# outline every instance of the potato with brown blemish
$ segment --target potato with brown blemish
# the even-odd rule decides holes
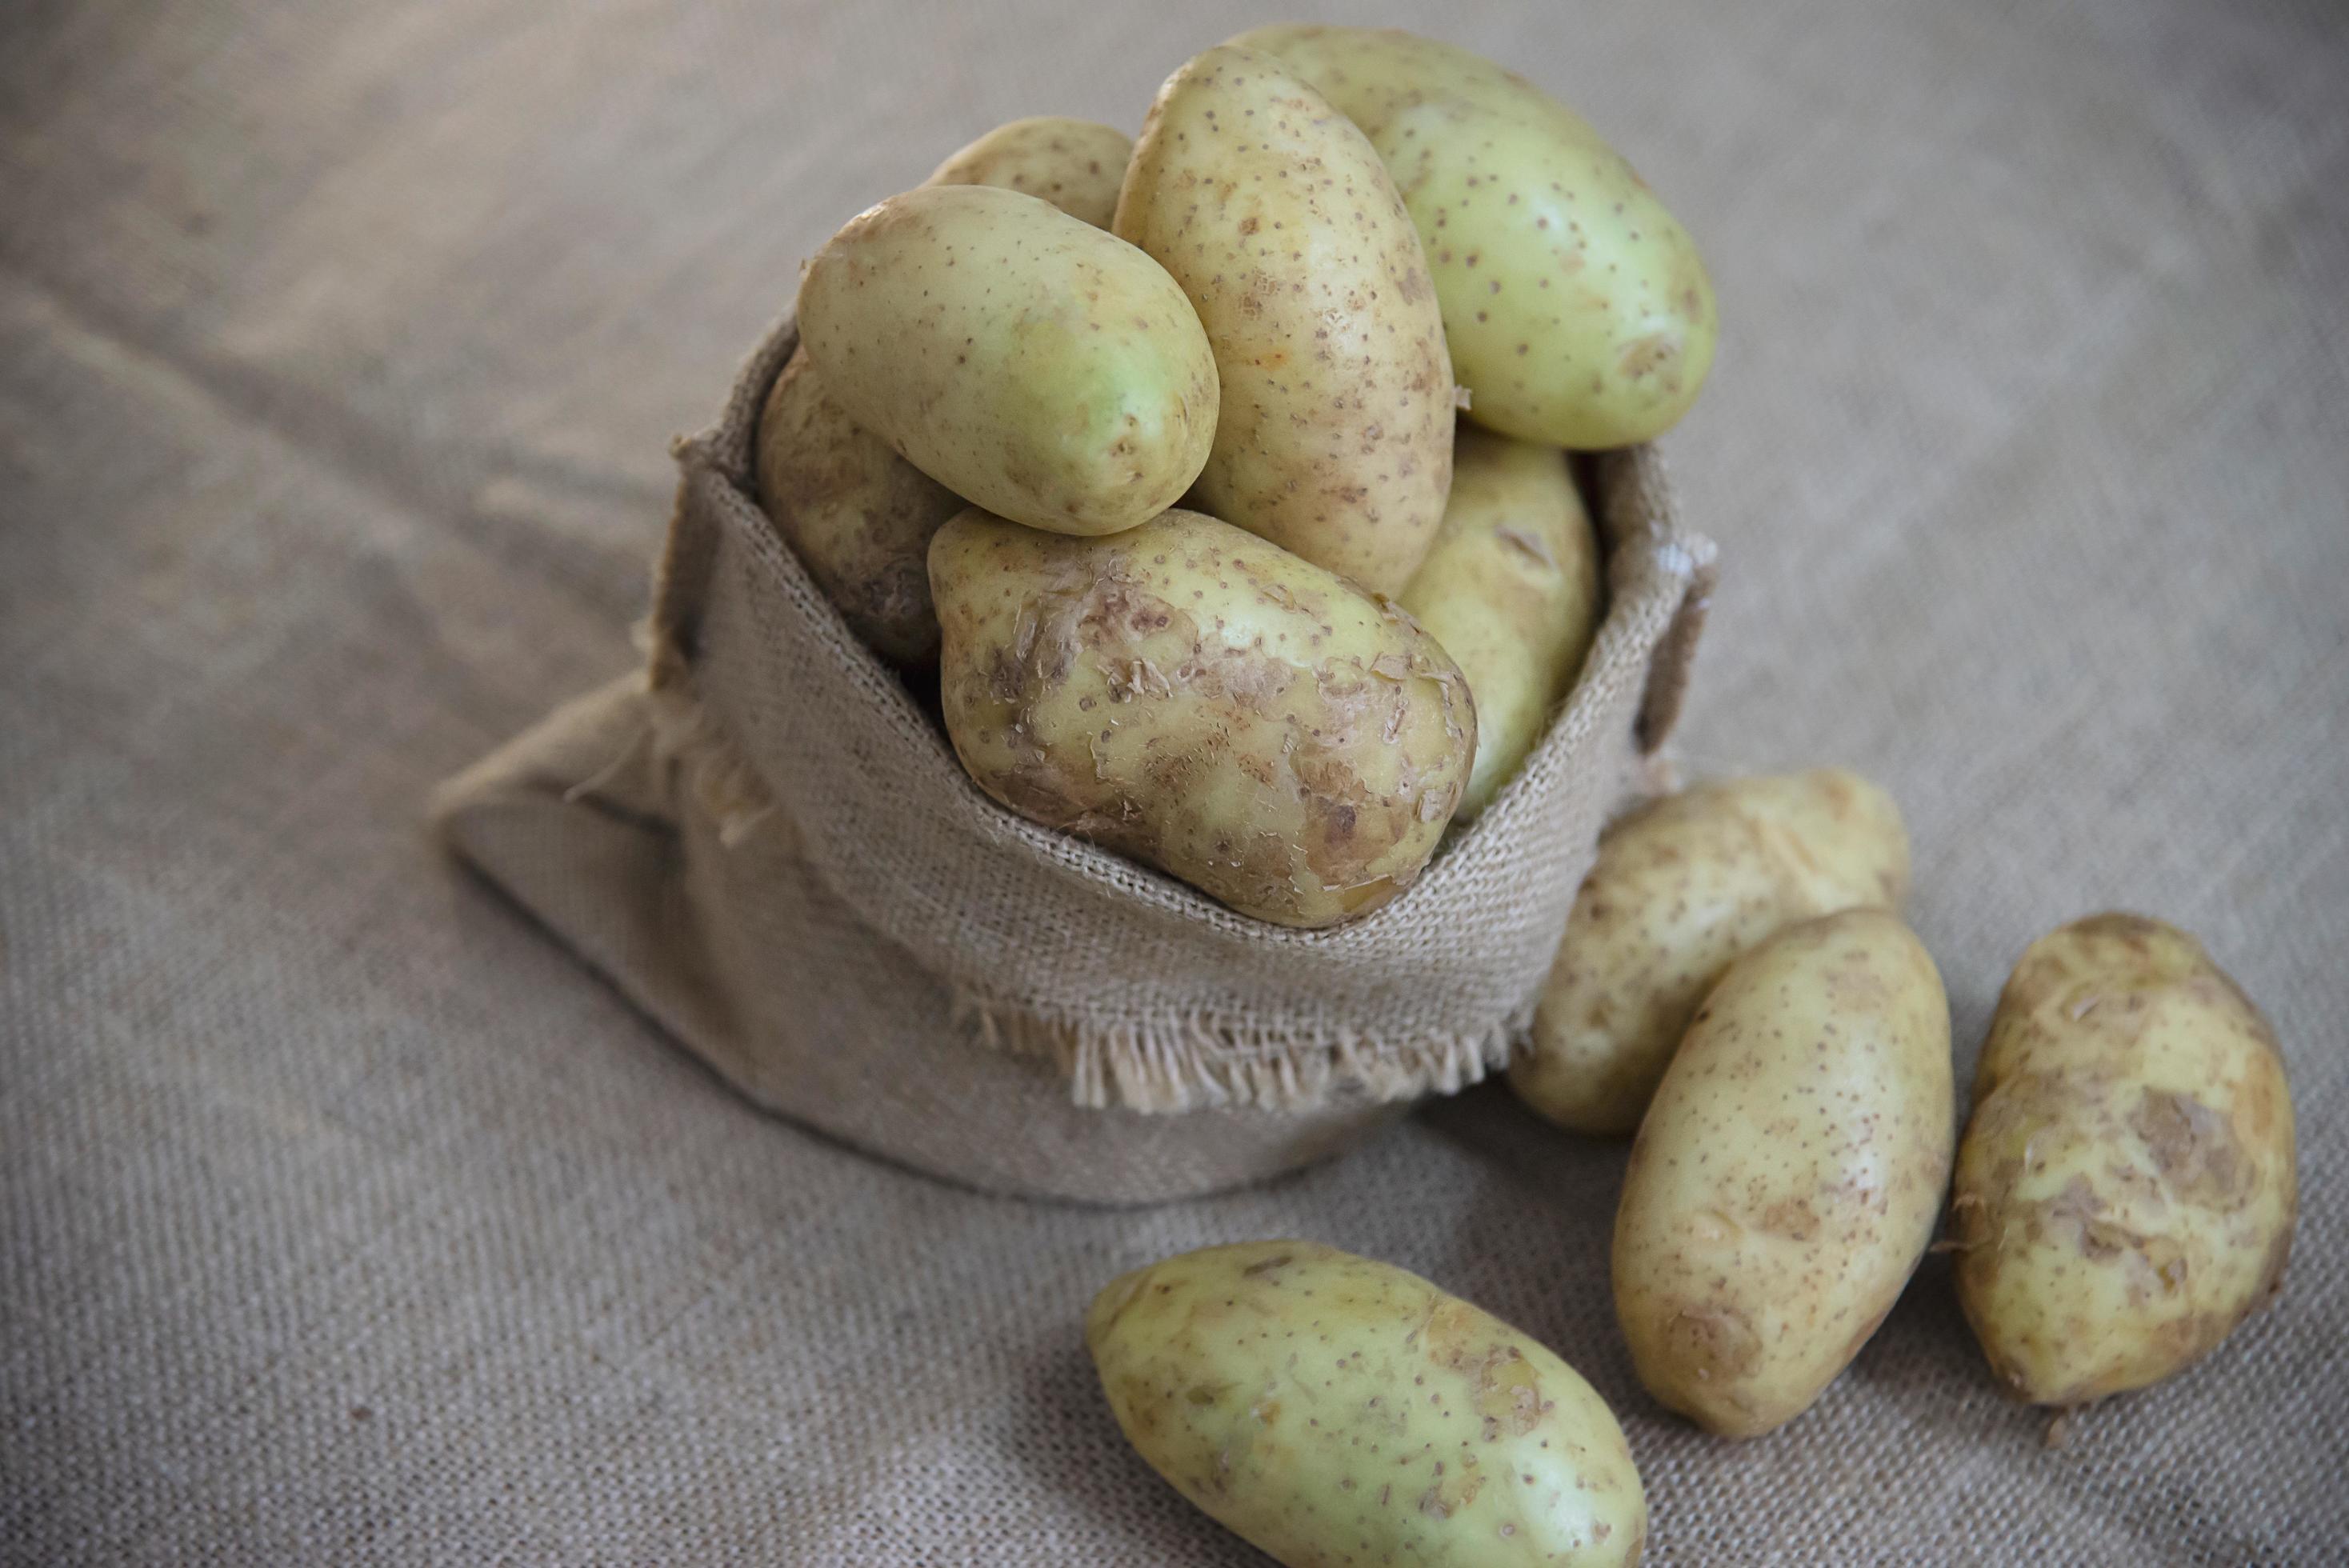
[[[885,658],[908,667],[926,664],[936,655],[938,635],[926,578],[926,550],[938,527],[968,503],[900,457],[886,441],[861,427],[827,393],[804,348],[795,351],[767,397],[757,434],[756,475],[761,500],[780,531],[857,635]],[[941,164],[926,184],[981,184],[1019,190],[1044,199],[1083,222],[1106,229],[1131,148],[1131,139],[1112,128],[1075,119],[1042,117],[1011,122],[975,140]]]
[[[1842,769],[1704,783],[1655,803],[1609,830],[1572,910],[1526,1043],[1509,1068],[1510,1086],[1530,1108],[1570,1131],[1617,1136],[1635,1130],[1702,1000],[1733,960],[1790,925],[1839,910],[1871,905],[1898,910],[1909,886],[1909,844],[1897,806],[1881,789]]]
[[[1144,522],[1174,503],[1195,479],[1215,438],[1218,392],[1215,362],[1195,311],[1167,273],[1142,251],[1031,196],[987,186],[931,186],[888,199],[850,221],[807,266],[797,301],[802,344],[838,405],[924,472],[973,503],[1031,527],[1075,536],[1110,533]]]
[[[1599,548],[1590,521],[1561,450],[1464,428],[1456,435],[1450,496],[1436,540],[1398,601],[1444,647],[1467,679],[1478,710],[1478,752],[1457,820],[1473,820],[1518,770],[1573,686],[1595,635],[1599,604]]]
[[[2029,1403],[2069,1407],[2148,1385],[2197,1361],[2280,1290],[2298,1211],[2294,1115],[2282,1057],[2266,1019],[2191,936],[2157,920],[2106,913],[2065,925],[2029,947],[2003,991],[1977,1071],[1973,1111],[1960,1153],[1951,1214],[1960,1300],[2002,1386]]]
[[[1419,229],[1440,299],[1455,377],[1471,391],[1470,418],[1503,433],[1576,449],[1605,449],[1653,438],[1676,422],[1693,402],[1710,367],[1719,330],[1713,286],[1691,238],[1631,167],[1590,126],[1531,82],[1468,51],[1398,30],[1288,24],[1255,29],[1231,42],[1278,56],[1362,128],[1391,171]]]
[[[1475,749],[1474,701],[1452,661],[1400,612],[1346,580],[1214,518],[1178,510],[1110,538],[1084,541],[1051,536],[971,511],[948,522],[932,543],[929,573],[942,625],[942,698],[947,732],[967,769],[986,792],[1018,812],[1169,872],[1244,913],[1292,927],[1325,927],[1375,909],[1413,882],[1435,848],[1458,800]]]
[[[1875,1333],[1924,1253],[1949,1177],[1954,1136],[1949,1013],[1940,977],[1920,941],[1892,913],[1857,909],[1797,925],[1735,962],[1708,996],[1664,1077],[1632,1147],[1614,1234],[1612,1273],[1618,1315],[1641,1380],[1660,1401],[1722,1436],[1749,1437],[1771,1430],[1806,1408]]]
[[[1014,190],[1040,198],[1082,222],[1105,230],[1110,226],[1122,181],[1133,150],[1132,139],[1113,127],[1074,119],[1046,116],[1019,119],[992,129],[947,158],[924,182],[929,186],[979,185]]]
[[[1451,468],[1454,393],[1442,319],[1416,232],[1389,175],[1362,133],[1303,81],[1268,57],[1228,47],[1208,50],[1180,68],[1161,88],[1138,139],[1112,227],[1164,264],[1196,307],[1216,360],[1223,395],[1215,444],[1195,494],[1203,509],[1380,593],[1399,593],[1425,553],[1444,511]]]
[[[1086,1316],[1086,1337],[1111,1407],[1127,1438],[1153,1469],[1212,1517],[1290,1568],[1356,1563],[1410,1565],[1628,1564],[1638,1560],[1647,1527],[1643,1489],[1619,1427],[1605,1402],[1571,1367],[1533,1338],[1402,1269],[1309,1242],[1270,1240],[1196,1250],[1123,1275],[1099,1293]]]

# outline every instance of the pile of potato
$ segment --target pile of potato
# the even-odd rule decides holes
[[[1165,871],[1244,913],[1292,927],[1324,927],[1375,910],[1418,877],[1451,824],[1479,813],[1521,766],[1575,681],[1599,617],[1599,551],[1565,453],[1649,439],[1685,412],[1710,366],[1716,328],[1711,285],[1687,236],[1620,158],[1549,97],[1480,57],[1402,33],[1280,26],[1204,52],[1165,82],[1133,143],[1111,128],[1056,119],[1016,121],[952,157],[922,186],[855,216],[808,265],[798,295],[799,346],[761,419],[757,484],[777,526],[860,638],[909,672],[936,663],[946,730],[971,778],[1010,810]]]
[[[1684,413],[1711,363],[1712,292],[1687,236],[1588,127],[1527,83],[1475,57],[1401,33],[1279,26],[1206,51],[1167,80],[1134,144],[1109,127],[1042,119],[1006,126],[843,227],[808,268],[798,300],[801,343],[763,413],[757,482],[776,523],[860,637],[909,672],[936,662],[948,736],[979,787],[1013,810],[1164,869],[1248,915],[1310,928],[1361,915],[1412,882],[1450,824],[1485,808],[1525,759],[1582,665],[1599,613],[1598,550],[1563,452],[1648,439]],[[1632,1138],[1610,1259],[1618,1317],[1640,1380],[1661,1403],[1727,1437],[1765,1434],[1808,1408],[1885,1320],[1946,1213],[1962,1306],[2002,1386],[2029,1402],[2065,1408],[2144,1386],[2192,1363],[2279,1288],[2297,1210],[2292,1105],[2266,1021],[2190,936],[2134,915],[2080,920],[2029,948],[1999,1005],[1958,1140],[1948,1001],[1933,959],[1900,918],[1910,860],[1899,809],[1865,779],[1824,770],[1705,784],[1654,803],[1610,830],[1578,898],[1511,1083],[1526,1106],[1571,1132]],[[1112,1409],[1140,1454],[1203,1510],[1285,1563],[1629,1563],[1648,1530],[1642,1485],[1614,1414],[1573,1367],[1530,1337],[1402,1270],[1305,1241],[1206,1248],[1124,1275],[1094,1300],[1085,1328]]]
[[[2148,1385],[2195,1362],[2279,1290],[2296,1218],[2295,1127],[2281,1056],[2266,1021],[2192,938],[2155,920],[2109,913],[2069,923],[2031,946],[2004,990],[1982,1056],[1964,1140],[1955,1139],[1949,1010],[1937,966],[1896,912],[1909,878],[1907,839],[1890,799],[1849,774],[1821,772],[1709,784],[1658,803],[1611,830],[1585,886],[1512,1086],[1532,1109],[1578,1132],[1634,1131],[1610,1257],[1617,1316],[1640,1381],[1661,1404],[1727,1438],[1764,1435],[1806,1410],[1876,1333],[1927,1251],[1946,1200],[1960,1302],[2002,1387],[2023,1401],[2066,1408]],[[1131,1442],[1188,1499],[1284,1563],[1630,1563],[1646,1535],[1645,1498],[1615,1415],[1571,1367],[1529,1337],[1402,1270],[1309,1243],[1272,1240],[1184,1253],[1112,1282],[1092,1303],[1086,1332],[1111,1406]]]

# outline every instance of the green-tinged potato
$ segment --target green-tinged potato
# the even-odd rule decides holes
[[[1400,31],[1282,24],[1242,34],[1234,44],[1278,56],[1365,130],[1392,174],[1423,238],[1441,304],[1455,377],[1472,391],[1471,418],[1519,438],[1578,449],[1609,448],[1654,438],[1677,421],[1694,400],[1713,359],[1718,325],[1712,285],[1691,239],[1628,163],[1580,119],[1526,79],[1465,50]]]
[[[896,454],[886,441],[862,428],[824,391],[822,378],[802,349],[795,351],[770,394],[759,426],[756,465],[760,498],[780,531],[859,637],[886,659],[910,667],[934,659],[938,635],[926,578],[927,546],[938,527],[968,503]],[[1090,122],[1049,117],[1017,120],[987,134],[947,159],[926,183],[993,185],[1027,191],[1097,227],[1107,227],[1132,144],[1123,132]]]
[[[1215,444],[1195,494],[1205,510],[1381,593],[1398,593],[1425,553],[1443,513],[1451,467],[1454,392],[1441,316],[1417,234],[1391,179],[1361,131],[1274,59],[1225,46],[1200,54],[1164,83],[1145,120],[1120,198],[1113,231],[1164,263],[1195,306],[1215,354],[1223,396]]]
[[[2106,913],[2065,925],[2029,947],[2003,991],[1976,1074],[1974,1107],[1958,1162],[1951,1218],[1961,1304],[2002,1386],[2029,1403],[2069,1407],[2147,1385],[2194,1363],[2280,1291],[2298,1211],[2294,1115],[2281,1055],[2266,1019],[2191,936],[2153,919]]]
[[[924,182],[931,186],[974,185],[1006,188],[1039,197],[1077,219],[1101,229],[1108,229],[1133,142],[1125,133],[1107,125],[1061,117],[1036,117],[1012,121],[985,134],[947,159]]]
[[[967,769],[986,792],[1018,812],[1169,872],[1245,913],[1288,926],[1323,927],[1373,910],[1417,878],[1455,808],[1475,749],[1473,699],[1451,660],[1399,611],[1343,579],[1218,520],[1180,510],[1108,539],[1078,541],[1044,534],[972,511],[950,521],[933,541],[929,571],[943,629],[942,696],[947,729]]]
[[[1166,510],[1195,480],[1214,439],[1218,397],[1214,360],[1195,311],[1165,271],[1139,250],[1031,196],[979,185],[920,188],[875,205],[843,226],[808,265],[798,297],[802,341],[839,406],[934,480],[999,516],[1060,533],[1097,535],[1133,527]]]
[[[1702,784],[1653,804],[1609,830],[1574,905],[1526,1047],[1512,1062],[1508,1081],[1526,1104],[1563,1128],[1589,1134],[1619,1135],[1634,1131],[1702,1000],[1733,960],[1791,924],[1843,909],[1871,905],[1899,909],[1909,885],[1909,845],[1897,807],[1880,788],[1839,769]]]
[[[1612,1272],[1618,1315],[1641,1380],[1661,1403],[1726,1437],[1767,1432],[1806,1409],[1876,1332],[1926,1250],[1950,1173],[1954,1133],[1949,1015],[1941,980],[1922,945],[1893,913],[1856,909],[1795,926],[1736,962],[1707,998],[1658,1090],[1631,1150],[1614,1236]]]
[[[1599,599],[1599,554],[1596,537],[1562,451],[1463,428],[1456,438],[1449,500],[1436,541],[1398,600],[1459,665],[1477,705],[1478,743],[1474,769],[1457,817],[1463,821],[1478,815],[1523,764],[1574,683],[1596,633]]]
[[[1412,1565],[1628,1564],[1637,1561],[1647,1528],[1643,1491],[1620,1429],[1605,1402],[1570,1366],[1529,1336],[1406,1271],[1310,1242],[1274,1241],[1204,1248],[1126,1274],[1102,1290],[1086,1315],[1087,1340],[1117,1422],[1143,1458],[1196,1506],[1289,1568],[1332,1568],[1345,1563]]]
[[[883,439],[861,427],[823,391],[823,377],[802,352],[795,352],[768,395],[758,430],[756,476],[761,506],[856,635],[884,658],[902,665],[922,665],[935,657],[939,636],[926,575],[926,552],[936,531],[967,503],[898,456]]]

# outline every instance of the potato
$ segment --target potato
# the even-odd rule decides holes
[[[1654,804],[1609,830],[1573,908],[1526,1047],[1512,1062],[1508,1081],[1527,1106],[1571,1131],[1619,1135],[1634,1131],[1702,1000],[1733,960],[1788,925],[1837,910],[1872,904],[1897,909],[1907,893],[1909,849],[1896,805],[1881,789],[1847,771],[1823,769],[1705,784]]]
[[[1107,125],[1061,117],[1035,117],[1012,121],[983,135],[946,160],[924,182],[930,186],[973,185],[1006,188],[1039,197],[1082,222],[1104,230],[1109,227],[1133,144],[1125,133]]]
[[[1637,1561],[1647,1528],[1644,1492],[1621,1431],[1603,1399],[1565,1361],[1530,1337],[1404,1270],[1308,1242],[1272,1241],[1204,1248],[1123,1275],[1099,1293],[1087,1314],[1086,1336],[1116,1420],[1143,1459],[1202,1510],[1285,1564],[1623,1564]]]
[[[1195,494],[1203,509],[1380,593],[1398,593],[1425,553],[1443,513],[1451,468],[1454,393],[1442,320],[1418,237],[1392,181],[1361,132],[1274,59],[1220,47],[1196,57],[1164,83],[1139,136],[1112,227],[1164,264],[1196,308],[1214,352],[1223,390],[1218,430]]]
[[[972,511],[950,521],[933,541],[929,573],[943,627],[942,696],[947,729],[965,766],[983,790],[1016,811],[1172,873],[1242,913],[1289,926],[1321,927],[1369,912],[1407,886],[1426,863],[1456,805],[1475,752],[1474,703],[1454,665],[1401,614],[1347,581],[1222,521],[1180,510],[1105,540],[1072,541],[1021,528]]]
[[[1571,688],[1595,635],[1599,601],[1599,544],[1562,451],[1463,428],[1456,438],[1450,495],[1437,540],[1398,600],[1444,648],[1466,676],[1479,716],[1475,762],[1456,820],[1472,820],[1517,771]]]
[[[1855,909],[1795,926],[1736,962],[1711,993],[1666,1074],[1631,1149],[1614,1236],[1612,1273],[1618,1315],[1641,1380],[1661,1402],[1720,1434],[1745,1438],[1772,1429],[1806,1409],[1877,1330],[1926,1250],[1949,1177],[1954,1137],[1949,1016],[1941,980],[1921,944],[1892,913]]]
[[[771,519],[856,634],[885,658],[910,667],[935,658],[938,635],[926,578],[926,552],[936,529],[968,503],[897,455],[886,441],[862,428],[825,392],[822,377],[802,349],[795,352],[768,397],[759,426],[756,459],[758,491]],[[1039,118],[1014,121],[978,139],[947,160],[926,183],[999,185],[1036,194],[1082,221],[1106,228],[1131,147],[1130,139],[1112,128],[1074,119]]]
[[[822,376],[802,352],[795,352],[768,395],[758,430],[756,464],[759,496],[769,517],[857,636],[884,658],[902,665],[925,665],[936,655],[938,634],[926,576],[926,550],[937,529],[967,503],[898,456],[884,440],[856,424],[823,390]]]
[[[803,344],[838,404],[933,479],[996,514],[1051,531],[1092,536],[1130,528],[1165,511],[1195,480],[1214,439],[1218,395],[1214,361],[1196,315],[1174,282],[1146,254],[1030,195],[978,185],[920,188],[869,208],[837,232],[807,267],[797,303]]]
[[[1587,449],[1651,439],[1675,423],[1693,402],[1713,359],[1718,325],[1711,282],[1690,238],[1630,167],[1588,124],[1529,82],[1467,51],[1399,31],[1281,24],[1240,35],[1233,44],[1278,56],[1365,130],[1393,176],[1423,238],[1441,304],[1455,377],[1471,390],[1470,417],[1488,428],[1527,439]]]
[[[1960,1152],[1951,1216],[1960,1301],[2000,1383],[2031,1403],[2068,1407],[2148,1385],[2195,1362],[2280,1290],[2297,1213],[2294,1114],[2280,1052],[2265,1018],[2190,935],[2153,919],[2106,913],[2065,925],[2029,947],[2003,991],[1976,1074],[1974,1109]]]

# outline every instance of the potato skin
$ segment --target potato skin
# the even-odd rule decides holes
[[[1692,403],[1711,366],[1719,327],[1712,284],[1692,240],[1624,159],[1579,118],[1526,79],[1464,49],[1396,30],[1281,24],[1244,33],[1231,42],[1278,56],[1361,126],[1386,162],[1419,228],[1438,294],[1456,378],[1471,390],[1470,418],[1503,433],[1571,448],[1600,449],[1651,438],[1672,426]]]
[[[1894,914],[1855,909],[1795,926],[1735,963],[1710,995],[1666,1074],[1632,1148],[1614,1235],[1612,1268],[1618,1315],[1641,1380],[1661,1402],[1722,1435],[1747,1438],[1771,1429],[1803,1411],[1857,1354],[1889,1312],[1927,1247],[1949,1176],[1954,1139],[1949,1016],[1942,984],[1926,950]]]
[[[1215,445],[1195,492],[1201,508],[1378,592],[1398,593],[1425,553],[1444,511],[1451,468],[1454,393],[1442,318],[1417,234],[1389,175],[1363,134],[1304,82],[1269,57],[1224,46],[1199,55],[1167,79],[1147,116],[1122,191],[1112,230],[1162,262],[1196,307],[1216,360],[1223,395]]]
[[[757,439],[756,475],[760,497],[771,520],[856,634],[885,659],[910,668],[935,661],[938,634],[926,577],[926,548],[938,527],[968,503],[905,460],[883,439],[859,426],[825,390],[803,347],[795,351],[764,403]],[[1043,116],[1012,122],[986,134],[945,160],[925,183],[996,185],[1038,195],[1082,221],[1106,229],[1131,148],[1131,139],[1110,126]]]
[[[1898,910],[1909,887],[1909,845],[1897,806],[1881,789],[1843,769],[1703,783],[1654,804],[1609,829],[1573,908],[1526,1045],[1512,1062],[1508,1081],[1526,1104],[1561,1127],[1589,1134],[1623,1135],[1635,1130],[1702,1000],[1733,960],[1791,924],[1843,909],[1874,904]]]
[[[1216,519],[1179,510],[1106,540],[1071,542],[971,511],[950,521],[933,541],[929,571],[943,629],[942,696],[948,736],[974,780],[1008,808],[1169,872],[1242,913],[1288,926],[1326,927],[1378,907],[1417,878],[1455,808],[1475,747],[1473,701],[1454,665],[1409,619],[1343,579]]]
[[[1625,1564],[1637,1561],[1647,1528],[1643,1490],[1621,1431],[1605,1402],[1569,1365],[1534,1339],[1402,1269],[1309,1242],[1268,1241],[1200,1249],[1123,1275],[1099,1293],[1087,1315],[1086,1337],[1118,1424],[1144,1460],[1194,1503],[1284,1564]]]
[[[1479,724],[1476,759],[1456,820],[1471,820],[1516,774],[1573,686],[1596,634],[1599,603],[1599,549],[1591,523],[1561,450],[1464,428],[1456,435],[1450,493],[1441,528],[1426,558],[1398,599],[1460,666],[1476,701]]]
[[[1100,123],[1049,115],[1018,119],[994,129],[947,158],[924,183],[927,185],[979,185],[1010,189],[1043,199],[1077,220],[1107,230],[1133,142],[1124,132]]]
[[[1092,536],[1133,527],[1168,508],[1195,480],[1214,439],[1218,391],[1213,357],[1191,304],[1164,271],[1143,253],[1032,196],[985,186],[937,186],[895,196],[849,221],[808,265],[797,301],[803,344],[839,406],[936,480],[1000,516],[1055,532]]]
[[[1974,1107],[1959,1158],[1951,1216],[1960,1301],[2002,1387],[2029,1403],[2069,1407],[2153,1383],[2198,1360],[2280,1290],[2298,1212],[2294,1115],[2281,1054],[2265,1018],[2190,935],[2155,920],[2111,913],[2063,926],[2028,948],[2003,991],[1975,1077]]]

